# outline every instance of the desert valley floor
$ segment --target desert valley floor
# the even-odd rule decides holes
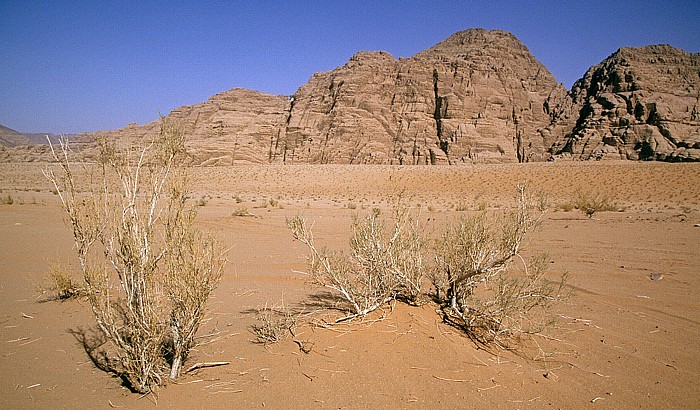
[[[700,163],[676,164],[649,162],[552,163],[442,167],[342,166],[235,166],[194,168],[193,201],[200,202],[198,224],[213,233],[229,250],[224,276],[210,303],[200,342],[184,367],[198,362],[227,361],[228,365],[197,370],[145,397],[130,392],[115,378],[95,367],[79,340],[94,324],[88,303],[84,300],[46,301],[40,290],[53,266],[79,274],[71,232],[39,163],[0,163],[0,385],[0,408],[595,408],[700,408],[700,226]],[[331,326],[322,325],[342,313],[324,308],[323,290],[308,282],[305,247],[293,239],[284,219],[301,213],[313,224],[317,242],[339,250],[347,247],[352,215],[378,208],[388,212],[398,196],[426,221],[426,235],[435,235],[445,223],[467,213],[512,206],[517,183],[546,194],[552,206],[539,229],[528,237],[524,254],[547,251],[552,259],[551,275],[568,272],[574,296],[556,307],[558,324],[545,335],[533,337],[521,347],[521,353],[481,349],[457,331],[443,323],[432,302],[416,308],[397,303],[365,319]],[[249,328],[256,320],[254,312],[267,304],[305,311],[305,324],[296,329],[295,336],[269,346],[254,344]],[[607,196],[621,210],[595,213],[590,219],[570,206],[579,193]],[[307,354],[293,339],[304,344]]]

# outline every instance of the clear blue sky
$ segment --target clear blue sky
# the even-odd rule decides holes
[[[620,47],[665,43],[696,53],[700,51],[700,1],[472,1],[330,1],[127,1],[62,1],[0,0],[0,123],[17,131],[67,133],[119,128],[131,122],[146,123],[178,106],[198,103],[215,94],[238,86],[275,94],[290,95],[316,71],[327,71],[344,64],[357,50],[385,50],[397,57],[409,57],[439,42],[458,30],[476,27],[507,30],[515,34],[567,89],[590,68]]]

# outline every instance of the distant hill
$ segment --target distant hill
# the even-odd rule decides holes
[[[0,145],[7,147],[13,147],[29,145],[43,144],[47,144],[47,137],[51,139],[52,142],[57,142],[61,136],[59,135],[48,133],[22,133],[1,125],[0,126]],[[75,136],[67,133],[65,137],[69,139],[73,138]]]
[[[30,145],[34,143],[32,139],[28,137],[28,136],[11,129],[4,126],[0,125],[0,144],[7,147],[13,147],[23,145]]]

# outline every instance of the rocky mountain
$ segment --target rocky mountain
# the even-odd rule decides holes
[[[190,106],[184,106],[174,109],[166,118],[168,122],[183,128],[188,135],[188,151],[194,163],[204,165],[229,165],[235,163],[269,163],[270,151],[277,136],[283,132],[289,114],[290,98],[237,88],[210,97],[207,101]],[[118,130],[94,133],[95,135],[124,140],[140,139],[159,133],[161,121],[158,120],[142,126],[133,124]],[[93,136],[84,134],[82,141]]]
[[[675,161],[700,160],[700,55],[686,52],[667,45],[657,45],[638,48],[621,48],[599,64],[589,69],[584,76],[573,85],[568,101],[556,108],[567,126],[572,118],[576,120],[570,132],[558,139],[552,147],[551,152],[579,159],[650,159]]]
[[[286,127],[272,156],[272,160],[324,163],[430,164],[472,162],[543,160],[552,141],[548,141],[537,131],[551,122],[546,107],[551,96],[563,97],[566,91],[543,65],[534,58],[525,46],[509,32],[473,29],[457,33],[437,45],[410,58],[397,60],[387,52],[361,52],[354,55],[346,65],[325,73],[317,73],[293,95]]]
[[[548,100],[553,96],[564,97],[566,91],[520,41],[508,32],[474,29],[456,33],[446,40],[410,58],[397,60],[386,52],[361,52],[354,55],[346,65],[325,73],[317,73],[294,94],[282,143],[276,146],[284,148],[273,152],[273,161],[282,155],[283,161],[400,164],[428,164],[495,161],[506,162],[544,159],[552,141],[546,141],[538,131],[551,122],[547,110]]]
[[[345,65],[328,72],[317,73],[291,97],[275,96],[242,89],[234,89],[214,96],[204,103],[176,109],[168,115],[168,120],[183,125],[190,132],[189,149],[196,164],[266,163],[437,164],[468,162],[507,162],[545,159],[552,142],[543,137],[539,130],[552,122],[546,107],[553,96],[564,99],[566,91],[514,35],[502,31],[468,30],[456,34],[435,46],[410,58],[397,60],[387,52],[358,52]],[[144,126],[132,126],[106,133],[113,138],[139,137],[157,131],[158,121]]]
[[[448,39],[410,58],[395,58],[385,51],[358,52],[342,67],[316,74],[291,97],[277,96],[237,88],[215,95],[206,102],[173,110],[166,119],[185,128],[189,135],[188,145],[194,163],[203,165],[249,163],[450,164],[481,162],[521,162],[554,159],[612,159],[700,160],[700,56],[666,46],[621,49],[591,69],[568,92],[516,37],[506,31],[471,29],[453,34]],[[133,124],[121,129],[102,133],[109,138],[127,139],[142,138],[158,131],[159,121],[141,126]],[[86,135],[82,141],[94,138]]]

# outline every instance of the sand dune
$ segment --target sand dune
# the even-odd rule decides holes
[[[194,200],[202,200],[198,222],[231,249],[223,280],[213,297],[201,341],[187,365],[204,361],[231,361],[230,365],[198,370],[159,390],[157,396],[139,397],[121,386],[120,381],[93,366],[80,340],[91,336],[92,319],[87,301],[42,302],[36,290],[52,265],[78,272],[71,234],[40,164],[0,164],[0,400],[1,408],[154,407],[201,408],[524,408],[576,408],[598,406],[609,408],[700,408],[700,355],[696,346],[700,329],[700,224],[700,164],[617,162],[587,163],[569,162],[516,165],[487,165],[455,167],[333,166],[242,166],[194,168]],[[547,251],[553,260],[552,275],[568,271],[575,296],[558,307],[558,324],[547,337],[536,337],[522,347],[522,353],[482,350],[440,320],[432,303],[415,308],[399,304],[367,319],[333,327],[301,326],[294,337],[311,350],[306,355],[291,338],[267,347],[251,343],[252,310],[276,302],[297,309],[324,294],[299,272],[306,270],[305,247],[292,239],[284,219],[302,212],[313,223],[318,242],[337,248],[346,247],[352,213],[362,213],[373,207],[388,209],[399,195],[428,221],[427,234],[435,234],[444,223],[466,212],[511,206],[518,182],[544,193],[553,204],[540,229],[527,240],[525,254]],[[596,213],[591,219],[567,206],[580,194],[605,196],[622,211]],[[338,313],[324,310],[311,316],[317,323]],[[236,217],[231,214],[242,207],[255,217]],[[651,274],[663,275],[660,280],[651,280]]]

